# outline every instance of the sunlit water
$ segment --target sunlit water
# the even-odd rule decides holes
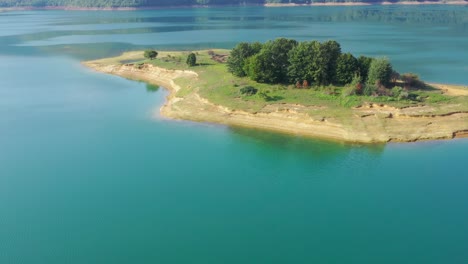
[[[115,55],[123,51],[147,48],[166,49],[230,48],[240,41],[263,41],[279,37],[289,37],[304,40],[337,39],[345,51],[373,56],[388,56],[398,70],[416,72],[428,81],[448,83],[468,84],[468,8],[438,6],[390,7],[239,8],[211,8],[124,12],[68,12],[60,11],[0,13],[0,263],[303,263],[468,263],[468,174],[466,170],[468,140],[461,140],[367,146],[318,141],[260,131],[163,119],[157,114],[167,92],[145,84],[93,72],[80,65],[81,60]]]

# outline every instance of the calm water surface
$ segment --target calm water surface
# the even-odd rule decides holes
[[[164,89],[93,72],[79,65],[81,60],[115,55],[123,51],[153,47],[159,50],[167,49],[230,48],[238,41],[263,41],[279,37],[289,37],[304,40],[338,39],[345,51],[373,56],[388,56],[398,70],[416,72],[428,81],[468,84],[468,7],[427,6],[393,7],[243,8],[215,8],[122,12],[16,12],[0,14],[0,263],[273,263],[468,263],[468,175],[466,171],[468,140],[461,140],[368,146],[334,143],[245,129],[228,128],[223,126],[166,120],[157,115],[166,93]]]

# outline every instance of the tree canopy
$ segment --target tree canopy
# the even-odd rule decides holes
[[[196,65],[197,57],[196,59],[196,54],[194,53],[190,53],[187,57],[187,58],[186,62],[188,66],[192,67]]]
[[[309,87],[309,85],[327,85],[331,84],[343,86],[352,84],[361,88],[363,84],[388,86],[394,73],[392,66],[387,58],[379,58],[375,59],[363,56],[357,58],[350,53],[342,53],[340,44],[332,40],[323,42],[313,41],[298,42],[291,39],[279,38],[262,44],[241,42],[232,51],[228,60],[227,67],[232,74],[241,77],[246,76],[255,81],[262,83],[270,83],[295,84],[299,87]]]
[[[375,58],[377,59],[373,59],[370,65],[368,73],[368,78],[367,83],[372,84],[380,84],[386,86],[388,86],[390,82],[393,70],[392,66],[388,58]]]
[[[245,63],[246,59],[260,52],[262,48],[262,44],[258,42],[250,43],[242,42],[238,44],[233,48],[231,52],[231,56],[227,59],[228,70],[236,76],[243,77],[247,75],[246,70]]]
[[[297,41],[284,38],[280,38],[273,41],[269,41],[263,45],[259,53],[256,54],[248,60],[244,60],[244,63],[247,64],[247,73],[250,78],[258,82],[269,83],[280,83],[288,81],[288,73],[289,61],[288,54],[291,49],[297,45]]]

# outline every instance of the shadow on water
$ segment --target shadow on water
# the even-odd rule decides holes
[[[158,91],[160,90],[160,86],[156,86],[151,84],[146,83],[146,88],[147,92],[153,93]]]
[[[248,128],[236,127],[229,127],[229,131],[231,131],[235,139],[247,144],[253,144],[268,151],[277,152],[285,154],[292,153],[316,160],[333,160],[340,157],[345,156],[352,151],[358,150],[375,157],[380,155],[384,152],[386,145],[384,144],[366,144],[348,143],[328,140],[307,138],[302,136],[283,134],[274,132]]]

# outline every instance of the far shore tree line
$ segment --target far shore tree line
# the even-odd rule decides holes
[[[313,41],[299,42],[293,39],[280,38],[264,43],[256,42],[252,43],[242,42],[233,48],[227,62],[228,70],[237,77],[247,77],[259,83],[280,84],[292,84],[299,88],[305,88],[331,85],[343,87],[348,87],[347,93],[353,94],[376,95],[387,95],[389,88],[400,86],[404,88],[415,87],[422,88],[424,84],[416,74],[405,74],[400,76],[393,68],[387,57],[375,58],[363,56],[357,58],[350,53],[342,53],[340,44],[332,40],[323,42]]]
[[[332,0],[254,0],[0,0],[0,7],[44,7],[48,6],[61,7],[96,7],[105,8],[128,7],[150,7],[185,6],[195,6],[218,5],[252,5],[275,4],[302,4],[336,2],[365,2],[369,3],[384,2],[381,0],[344,0],[340,1]],[[456,1],[458,0],[446,0],[447,2]],[[408,0],[416,2],[418,0]]]

